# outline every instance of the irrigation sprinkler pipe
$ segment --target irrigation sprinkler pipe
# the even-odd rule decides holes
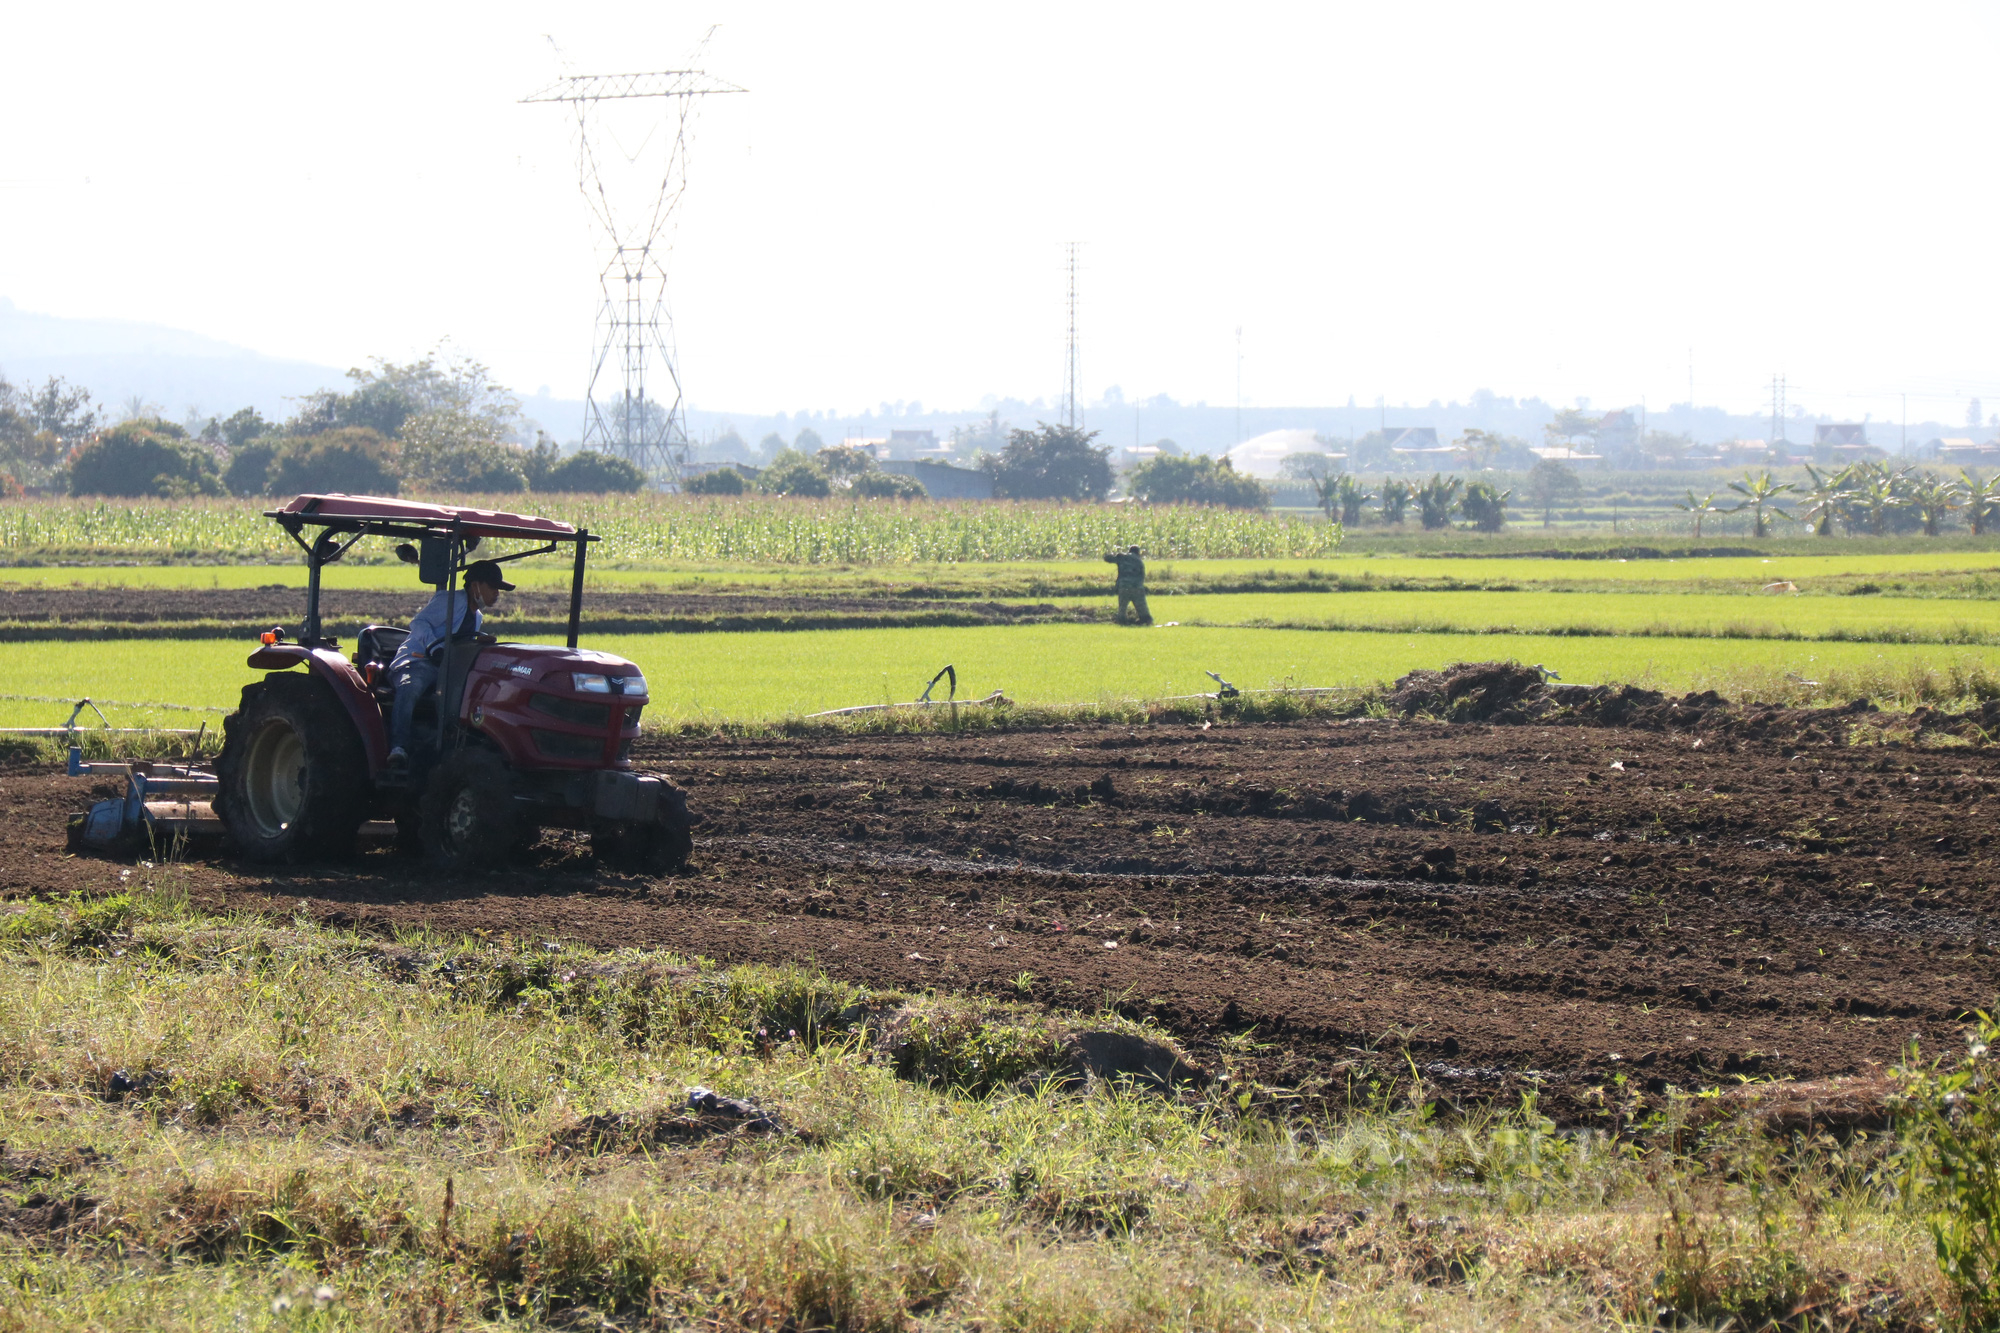
[[[1283,695],[1306,696],[1334,695],[1352,692],[1350,687],[1299,687],[1287,689],[1242,690],[1235,696],[1204,693],[1175,696],[1163,696],[1148,700],[1133,698],[1119,701],[1127,703],[1158,702],[1179,702],[1201,700],[1214,701],[1222,698],[1258,695]],[[805,715],[808,720],[898,709],[935,707],[937,702],[920,700],[912,703],[890,703],[853,706]],[[967,707],[1008,702],[1001,690],[997,690],[986,698],[967,700]]]
[[[166,736],[198,736],[203,734],[203,729],[176,729],[140,727],[118,728],[97,728],[98,734],[110,735],[135,734]],[[69,727],[24,728],[0,728],[0,735],[41,736],[65,736],[73,734]]]
[[[0,727],[0,735],[31,736],[68,736],[74,745],[78,730],[76,723],[83,709],[88,706],[99,718],[101,725],[96,729],[100,734],[117,735],[155,735],[200,736],[206,733],[206,721],[197,729],[186,729],[147,727],[133,727],[113,728],[99,706],[87,696],[76,701],[67,721],[59,727]]]

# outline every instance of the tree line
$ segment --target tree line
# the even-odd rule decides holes
[[[268,421],[254,408],[183,425],[143,412],[108,425],[88,392],[59,378],[19,388],[0,378],[0,494],[39,492],[133,497],[272,496],[318,491],[395,495],[407,484],[429,490],[484,493],[637,491],[646,479],[631,462],[591,450],[565,455],[539,431],[533,445],[520,442],[526,427],[517,399],[476,362],[436,351],[403,366],[379,358],[350,372],[347,392],[321,391],[298,400],[298,411],[285,422]]]
[[[989,478],[996,498],[1092,503],[1105,501],[1118,481],[1110,462],[1111,447],[1094,445],[1098,432],[1039,422],[1034,429],[1010,429],[998,450],[975,452],[972,468]],[[772,461],[761,470],[729,467],[695,478],[687,489],[706,494],[740,494],[752,489],[765,494],[823,497],[837,492],[883,498],[919,498],[926,492],[916,480],[884,473],[868,453],[845,446],[825,446],[809,428],[789,445],[773,433],[761,445]],[[1141,502],[1257,508],[1268,507],[1270,492],[1259,480],[1237,473],[1227,458],[1164,456],[1132,468],[1124,477],[1127,493]]]
[[[1748,474],[1727,486],[1742,499],[1718,503],[1719,491],[1698,498],[1692,489],[1675,507],[1691,515],[1693,536],[1700,537],[1705,520],[1717,515],[1750,512],[1754,537],[1768,537],[1780,522],[1801,522],[1814,536],[1831,537],[1837,526],[1849,535],[1922,534],[1935,537],[1960,523],[1975,536],[1993,531],[2000,516],[2000,476],[1984,480],[1963,469],[1956,479],[1908,465],[1897,467],[1884,462],[1857,462],[1835,470],[1805,465],[1806,482],[1779,482],[1770,471]],[[1796,513],[1786,508],[1788,502],[1797,506]]]

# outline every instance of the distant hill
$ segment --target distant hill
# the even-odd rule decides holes
[[[130,321],[68,318],[24,311],[0,296],[0,375],[16,383],[58,375],[87,388],[113,415],[134,396],[156,405],[171,419],[183,419],[191,408],[219,416],[249,405],[276,421],[293,415],[296,398],[321,389],[346,387],[345,369],[280,359],[184,330]],[[1141,444],[1169,438],[1191,452],[1220,453],[1243,440],[1277,430],[1313,431],[1338,439],[1386,428],[1428,426],[1444,441],[1471,427],[1501,432],[1537,443],[1556,408],[1537,398],[1508,399],[1482,390],[1461,401],[1391,406],[1213,406],[1204,402],[1182,404],[1162,395],[1139,402],[1124,402],[1114,389],[1084,413],[1087,427],[1102,432],[1100,444]],[[953,411],[885,404],[873,411],[776,413],[735,412],[688,405],[687,422],[698,456],[720,455],[710,442],[732,430],[753,446],[773,432],[790,441],[808,427],[829,444],[846,436],[885,437],[893,430],[931,430],[942,440],[955,428],[1022,427],[1059,419],[1060,407],[1052,401],[988,398],[979,408]],[[1650,429],[1686,433],[1701,443],[1768,434],[1769,417],[1678,404],[1650,413]],[[537,425],[565,444],[574,445],[583,430],[584,403],[517,387],[531,437]],[[1878,421],[1868,427],[1869,441],[1894,453],[1905,431]],[[1928,421],[1908,423],[1911,445],[1963,430]],[[1819,417],[1797,417],[1788,423],[1793,440],[1809,441]]]
[[[289,415],[294,405],[287,400],[324,388],[340,388],[344,383],[344,370],[280,359],[182,330],[130,321],[67,318],[22,310],[0,296],[0,374],[16,383],[56,375],[89,389],[99,402],[114,410],[134,395],[157,405],[176,420],[191,408],[222,415],[250,405],[272,419]]]

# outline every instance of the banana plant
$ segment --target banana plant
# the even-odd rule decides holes
[[[1335,522],[1336,490],[1333,477],[1325,475],[1313,475],[1308,478],[1317,504],[1327,516],[1329,522]]]
[[[1690,513],[1693,520],[1693,536],[1698,540],[1702,535],[1702,528],[1705,517],[1729,511],[1715,504],[1716,493],[1711,492],[1708,496],[1698,499],[1690,488],[1685,501],[1677,502],[1674,507]]]
[[[1810,464],[1804,467],[1812,483],[1803,492],[1804,506],[1801,511],[1801,518],[1816,536],[1827,537],[1833,535],[1833,525],[1851,499],[1848,487],[1852,468],[1843,468],[1833,473],[1822,473]]]
[[[1983,535],[2000,514],[2000,475],[1982,482],[1970,472],[1961,471],[1962,480],[1957,486],[1958,495],[1971,531],[1976,536]]]
[[[1333,498],[1340,512],[1340,520],[1343,526],[1356,526],[1360,523],[1364,506],[1376,498],[1373,494],[1367,491],[1361,483],[1352,476],[1343,474],[1338,480]]]
[[[1908,490],[1906,472],[1890,469],[1883,463],[1871,463],[1858,466],[1857,484],[1852,495],[1852,504],[1863,518],[1871,534],[1881,536],[1886,534],[1889,513],[1908,504]]]
[[[1420,520],[1426,531],[1448,527],[1463,483],[1459,477],[1445,478],[1435,472],[1432,478],[1417,489],[1415,495],[1419,508]]]
[[[1381,485],[1379,510],[1385,524],[1401,525],[1405,520],[1408,504],[1414,493],[1413,488],[1409,482],[1396,478],[1387,478]]]
[[[1938,537],[1943,524],[1960,504],[1960,489],[1958,485],[1933,475],[1925,475],[1911,483],[1908,492],[1908,504],[1921,520],[1927,536]]]
[[[1746,497],[1744,501],[1734,506],[1733,511],[1752,510],[1754,519],[1754,536],[1760,539],[1770,535],[1770,516],[1791,520],[1792,516],[1776,504],[1777,498],[1796,489],[1792,483],[1778,483],[1769,470],[1757,475],[1746,473],[1742,482],[1730,482],[1728,488]]]

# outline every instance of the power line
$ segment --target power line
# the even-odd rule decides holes
[[[696,69],[565,77],[520,100],[524,103],[566,103],[576,115],[579,151],[579,185],[608,250],[600,275],[601,303],[595,334],[582,443],[628,459],[649,476],[677,485],[688,467],[691,451],[667,294],[666,258],[670,250],[670,225],[685,187],[690,120],[699,97],[745,91]],[[667,102],[663,124],[655,126],[632,154],[601,125],[602,103],[657,98]],[[615,207],[603,163],[618,164],[597,151],[596,141],[608,137],[628,169],[660,172],[650,203],[644,208]],[[655,402],[647,385],[649,367],[657,365],[671,389],[671,404]]]
[[[1077,404],[1079,385],[1079,347],[1077,313],[1078,241],[1066,242],[1067,290],[1067,338],[1064,401],[1064,425],[1073,431],[1080,425]]]

